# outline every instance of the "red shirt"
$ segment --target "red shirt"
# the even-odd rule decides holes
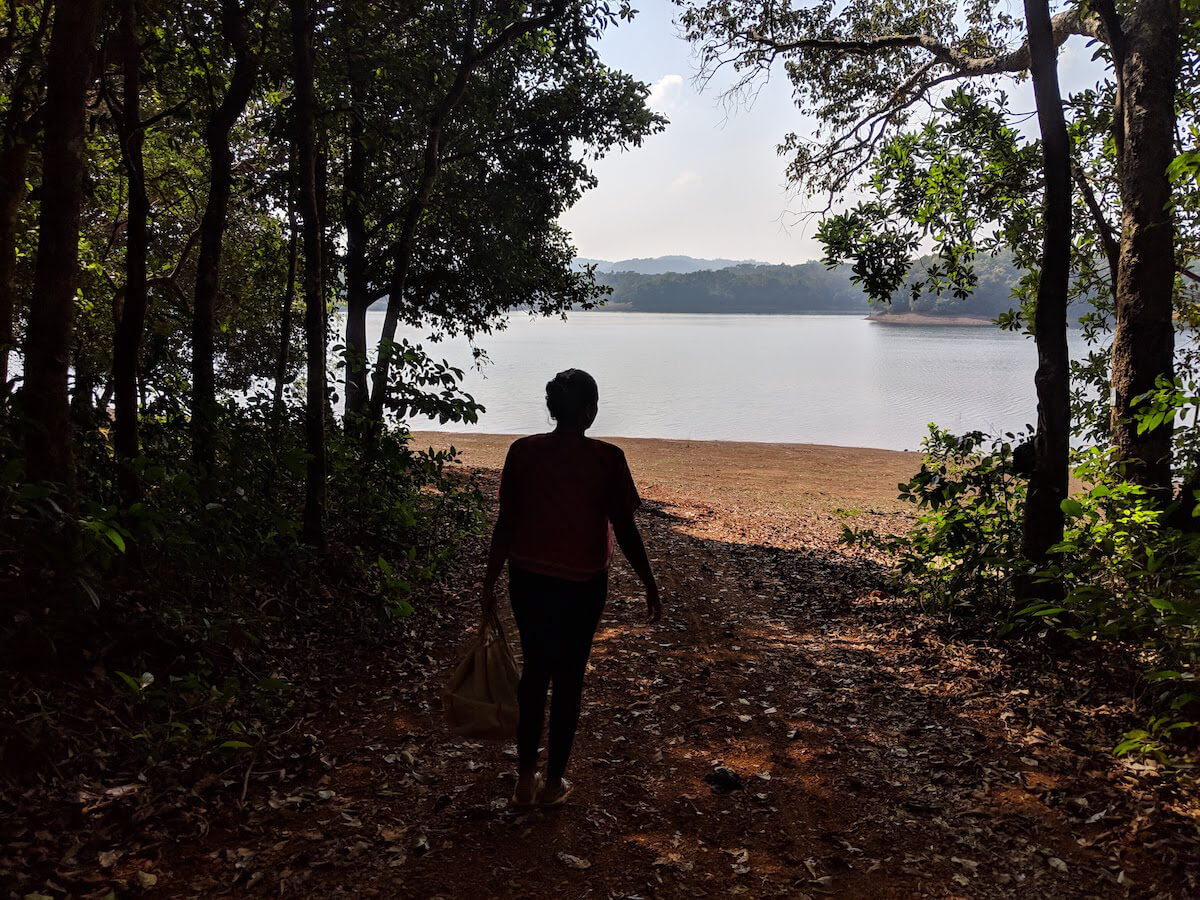
[[[641,503],[622,449],[611,444],[583,436],[553,432],[521,438],[511,445],[504,465],[500,489],[501,514],[511,516],[512,532],[509,563],[521,569],[572,580],[586,580],[608,569],[613,547],[610,520],[631,515]]]

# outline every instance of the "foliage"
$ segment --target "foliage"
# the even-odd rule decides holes
[[[1195,142],[1200,81],[1200,32],[1193,3],[1185,4],[1178,31],[1161,19],[1180,7],[1138,4],[1068,4],[1050,18],[1054,47],[1086,41],[1099,74],[1095,83],[1064,98],[1074,192],[1069,297],[1088,349],[1070,363],[1071,424],[1076,442],[1076,474],[1089,488],[1063,501],[1067,532],[1040,572],[1026,572],[1015,525],[1026,513],[1026,496],[1013,468],[1036,477],[1037,500],[1059,494],[1059,455],[1050,474],[1048,451],[1067,442],[1059,408],[1040,409],[1038,440],[1019,448],[975,434],[956,439],[934,429],[921,472],[901,493],[921,510],[908,536],[847,535],[896,553],[905,591],[940,609],[956,613],[986,611],[1009,633],[1034,623],[1036,633],[1109,641],[1152,659],[1187,682],[1194,677],[1196,613],[1191,603],[1200,529],[1190,513],[1200,481],[1196,409],[1198,297],[1195,264],[1200,196],[1196,150],[1185,145],[1163,177],[1163,162],[1144,148],[1163,147],[1164,134],[1137,139],[1139,125],[1168,123]],[[1013,309],[997,317],[999,326],[1033,334],[1044,222],[1041,142],[1024,136],[1008,90],[1028,75],[1034,53],[1024,21],[994,3],[920,0],[898,3],[765,3],[760,0],[681,0],[683,24],[708,73],[731,66],[744,89],[782,63],[800,109],[816,120],[816,136],[787,135],[778,149],[790,158],[789,177],[808,197],[825,194],[831,208],[853,187],[866,188],[867,198],[824,219],[819,230],[829,266],[850,265],[855,281],[874,302],[890,302],[906,290],[963,299],[977,289],[981,259],[1007,257],[1026,274],[1013,292]],[[1186,729],[1175,716],[1160,715],[1119,749],[1162,753],[1165,736]],[[1056,359],[1057,328],[1039,359],[1039,399],[1061,395],[1064,374]],[[1135,98],[1126,77],[1127,51],[1136,44],[1146,53],[1135,65],[1161,78]],[[1153,250],[1138,245],[1133,234],[1174,232]],[[1016,581],[1028,597],[1032,584],[1046,600],[1016,608]],[[924,247],[933,248],[934,264],[918,266],[914,257]],[[1111,440],[1124,457],[1129,479],[1108,447]],[[1184,487],[1172,505],[1165,503],[1175,481]],[[1158,486],[1150,497],[1134,481]],[[1035,535],[1043,520],[1029,519]]]
[[[75,574],[56,583],[54,604],[0,628],[0,642],[12,651],[8,664],[19,669],[49,665],[62,653],[91,653],[108,641],[105,657],[121,707],[122,734],[132,751],[158,758],[177,752],[227,753],[262,739],[271,705],[287,702],[286,690],[255,666],[255,644],[280,627],[261,607],[279,590],[314,591],[331,582],[345,585],[338,614],[369,635],[420,606],[416,597],[458,565],[464,539],[481,530],[481,495],[449,451],[416,450],[404,430],[387,431],[370,447],[337,431],[330,447],[331,543],[344,559],[336,575],[318,571],[329,557],[299,543],[299,516],[306,460],[300,409],[278,410],[267,395],[255,395],[223,408],[218,435],[222,474],[209,502],[197,512],[197,482],[188,462],[178,418],[165,403],[144,420],[144,452],[137,465],[145,487],[144,502],[121,509],[103,475],[112,462],[106,431],[95,432],[104,450],[90,459],[100,472],[84,471],[85,480],[104,486],[75,511],[47,486],[26,484],[10,441],[1,441],[0,534],[6,572],[34,576],[34,567]],[[48,525],[64,538],[39,556],[22,555],[25,533],[46,534]],[[18,601],[24,581],[18,576],[5,580]]]
[[[268,705],[287,699],[269,672],[253,671],[263,637],[289,627],[268,608],[299,619],[308,613],[286,595],[304,596],[318,609],[338,590],[338,618],[373,637],[421,606],[418,597],[460,563],[463,541],[481,528],[479,490],[451,452],[417,451],[405,424],[417,417],[474,423],[482,407],[460,389],[463,373],[413,342],[386,340],[378,350],[392,371],[386,392],[389,427],[366,433],[338,422],[340,398],[328,383],[312,394],[326,399],[324,416],[306,416],[305,348],[326,347],[345,360],[350,318],[330,314],[346,302],[351,279],[362,300],[389,299],[402,320],[440,337],[487,335],[515,308],[548,315],[594,304],[605,292],[589,271],[573,267],[574,247],[558,218],[595,184],[594,160],[662,128],[666,121],[646,107],[647,85],[601,62],[595,45],[604,30],[634,15],[627,2],[375,3],[313,4],[319,212],[324,248],[318,300],[329,314],[305,320],[298,307],[297,174],[293,137],[293,5],[250,0],[127,0],[105,6],[95,43],[99,60],[85,113],[77,289],[72,321],[59,321],[70,356],[55,360],[70,379],[71,428],[55,433],[75,462],[66,483],[30,484],[24,437],[44,423],[26,419],[24,355],[14,352],[11,386],[0,387],[0,653],[10,674],[48,673],[72,659],[92,659],[115,691],[122,735],[157,757],[186,746],[220,754],[246,748],[262,737]],[[18,178],[0,177],[0,253],[13,270],[0,312],[0,349],[26,347],[41,194],[46,46],[63,3],[9,3],[0,17],[0,153],[8,167],[15,147],[29,147]],[[125,315],[130,202],[138,169],[129,159],[130,66],[135,70],[149,224],[144,335],[132,350],[115,348],[113,334]],[[193,403],[208,329],[213,346],[215,466],[193,458]],[[136,377],[136,431],[120,469],[113,439],[116,354]],[[327,530],[310,546],[301,540],[301,510],[315,483],[327,483]],[[408,213],[415,211],[410,278],[389,298]],[[232,174],[223,232],[208,219],[224,154]],[[225,109],[236,74],[253,70],[247,103]],[[212,319],[194,308],[199,286],[216,282]],[[435,179],[424,182],[430,139],[442,141]],[[347,339],[329,338],[345,322]],[[200,266],[198,246],[213,250]]]
[[[1063,585],[1062,603],[1036,604],[1017,611],[1017,616],[1037,616],[1073,639],[1113,641],[1136,651],[1146,667],[1149,708],[1156,711],[1144,728],[1130,732],[1116,750],[1120,755],[1137,750],[1167,761],[1168,737],[1178,738],[1197,724],[1189,720],[1200,695],[1192,689],[1200,673],[1200,532],[1173,527],[1170,516],[1142,487],[1126,480],[1108,450],[1091,448],[1081,453],[1075,475],[1091,488],[1063,502],[1067,523],[1063,542],[1056,547],[1045,577]]]
[[[919,509],[915,525],[904,535],[880,535],[870,530],[855,531],[844,525],[843,542],[865,544],[894,555],[901,590],[915,597],[923,607],[948,614],[968,614],[1005,617],[1012,597],[1012,580],[1023,568],[1020,551],[1020,509],[1025,491],[1024,481],[1012,474],[1014,435],[990,442],[981,431],[956,436],[931,424],[929,435],[922,444],[925,457],[920,469],[908,483],[899,484],[899,497]]]
[[[763,3],[759,0],[680,0],[684,27],[708,73],[730,66],[746,89],[781,64],[801,110],[816,120],[814,136],[786,135],[778,150],[790,159],[789,179],[808,196],[826,195],[832,209],[852,186],[864,190],[867,198],[824,217],[818,228],[829,265],[851,264],[854,280],[874,302],[891,302],[923,292],[948,306],[980,289],[989,256],[1010,260],[1023,274],[1011,297],[1012,310],[994,313],[1003,328],[1030,330],[1040,257],[1042,184],[1040,140],[1023,135],[1024,110],[1012,106],[1011,88],[1028,75],[1022,18],[991,4],[921,0],[881,5],[864,0],[840,4]],[[1078,438],[1105,442],[1112,431],[1109,396],[1115,285],[1109,255],[1122,233],[1122,200],[1114,122],[1117,94],[1111,49],[1096,25],[1097,6],[1069,5],[1053,16],[1060,47],[1083,47],[1097,64],[1097,81],[1064,97],[1075,183],[1070,298],[1088,350],[1071,363],[1072,420]],[[1189,267],[1196,261],[1200,198],[1194,143],[1200,82],[1200,26],[1190,5],[1182,17],[1179,76],[1172,105],[1184,146],[1171,171],[1177,269],[1185,273],[1176,283],[1175,369],[1185,381],[1196,379],[1199,281]],[[1196,439],[1176,431],[1176,472],[1186,479],[1193,472],[1181,445]],[[1148,21],[1143,13],[1126,19],[1131,27],[1144,27]],[[933,248],[933,264],[917,258],[918,249]]]
[[[941,101],[938,116],[913,133],[900,133],[880,145],[871,159],[869,185],[874,197],[849,210],[823,219],[818,230],[829,266],[853,259],[857,284],[876,302],[890,302],[903,286],[914,298],[925,292],[939,298],[945,295],[959,301],[967,300],[979,287],[977,256],[1006,256],[1025,272],[1037,269],[1040,244],[1036,227],[1040,204],[1041,159],[1037,143],[1024,141],[1008,122],[1007,99],[999,93],[988,104],[980,94],[959,88]],[[914,265],[913,254],[923,243],[933,243],[933,260]],[[1013,296],[1028,295],[1029,279],[1011,284]]]

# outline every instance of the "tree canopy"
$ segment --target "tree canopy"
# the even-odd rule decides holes
[[[116,456],[129,475],[142,465],[138,422],[164,413],[187,421],[201,492],[210,501],[229,487],[220,425],[251,393],[274,381],[280,404],[294,402],[287,387],[305,367],[306,409],[340,409],[342,396],[318,371],[328,351],[363,386],[368,354],[376,356],[373,414],[420,405],[454,417],[474,414],[448,383],[413,391],[431,365],[419,348],[398,349],[387,332],[379,348],[366,348],[360,318],[368,303],[385,297],[391,321],[422,322],[438,333],[480,334],[498,325],[508,309],[531,306],[547,314],[594,302],[603,293],[589,272],[573,268],[574,250],[557,217],[595,183],[589,165],[614,147],[634,145],[665,123],[646,108],[647,86],[599,61],[594,44],[604,29],[633,14],[626,4],[555,2],[300,5],[247,0],[176,3],[126,0],[107,5],[90,30],[40,2],[9,3],[5,22],[5,147],[25,171],[4,184],[0,244],[12,273],[1,309],[4,360],[17,353],[16,406],[32,416],[30,434],[50,442],[37,458],[52,460],[77,442],[62,414],[52,424],[49,409],[66,410],[68,368],[76,422],[96,422],[116,399]],[[34,268],[53,257],[37,251],[40,211],[53,186],[40,180],[69,113],[82,131],[78,179],[67,177],[63,189],[79,209],[78,271],[67,257],[51,266],[66,293],[38,332]],[[46,53],[56,26],[74,56],[98,60],[93,77],[75,67],[71,110],[42,109],[37,99],[60,71]],[[34,379],[46,341],[58,341],[50,373]],[[349,310],[345,338],[326,335],[343,305]],[[67,467],[56,464],[44,472],[70,489]],[[39,227],[75,245],[56,218]],[[141,497],[134,478],[125,479],[125,503]],[[301,295],[312,310],[308,319],[291,312]],[[351,410],[364,413],[366,393],[351,394]],[[308,443],[334,426],[325,416]],[[20,202],[25,182],[35,184],[29,203]],[[311,225],[312,239],[296,240]]]

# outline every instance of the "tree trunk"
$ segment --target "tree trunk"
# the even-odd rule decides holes
[[[304,247],[303,288],[304,292],[307,365],[307,384],[305,422],[306,447],[308,457],[303,525],[304,539],[315,544],[322,544],[324,537],[325,476],[325,387],[326,319],[322,289],[322,238],[319,218],[317,181],[316,108],[313,50],[313,23],[309,0],[290,0],[294,77],[294,119],[299,188],[298,192]]]
[[[129,506],[141,498],[141,483],[134,464],[139,452],[138,366],[148,300],[147,264],[149,204],[146,191],[143,152],[144,135],[140,113],[140,49],[138,39],[136,0],[123,0],[120,29],[123,46],[123,95],[118,127],[129,187],[129,206],[127,219],[124,299],[115,332],[113,355],[113,371],[115,406],[115,446],[118,468],[118,491],[122,505]]]
[[[1175,281],[1174,228],[1170,209],[1171,189],[1166,170],[1173,158],[1176,117],[1174,99],[1179,62],[1179,0],[1143,0],[1135,5],[1124,25],[1123,58],[1118,62],[1119,102],[1117,121],[1122,228],[1112,359],[1112,404],[1114,444],[1130,478],[1164,500],[1170,499],[1172,421],[1139,436],[1131,411],[1135,398],[1154,389],[1157,377],[1173,378],[1174,335],[1172,301]]]
[[[327,303],[332,293],[336,257],[333,236],[329,226],[330,218],[328,208],[328,172],[329,158],[328,133],[325,127],[317,127],[317,146],[315,170],[318,232],[321,240],[321,269],[320,290],[321,306],[324,318],[322,343],[324,348],[323,357],[327,367],[328,329],[327,314],[328,310]],[[325,408],[323,421],[327,424],[336,420],[332,403],[333,393],[326,389],[323,393]]]
[[[85,103],[92,76],[100,2],[96,0],[76,0],[56,7],[48,54],[38,247],[26,340],[24,406],[29,421],[25,446],[28,479],[62,483],[70,495],[74,486],[68,389],[68,372],[75,317],[75,293],[78,277],[78,247],[84,153]]]
[[[361,112],[358,107],[361,100],[361,83],[356,72],[352,71],[350,82],[350,138],[345,179],[346,263],[346,287],[347,311],[345,345],[345,424],[348,432],[354,429],[354,421],[366,411],[368,400],[366,313],[369,305],[367,279],[366,246],[366,225],[362,201],[364,196],[366,163]]]
[[[46,4],[40,17],[36,34],[21,57],[8,87],[9,108],[5,116],[3,133],[0,137],[0,399],[7,395],[9,375],[9,353],[14,344],[13,326],[17,311],[15,276],[17,257],[16,241],[20,210],[26,195],[26,174],[35,127],[29,110],[35,91],[34,67],[41,59],[45,30],[49,21],[49,8]]]
[[[74,375],[71,387],[70,402],[70,418],[74,433],[80,435],[91,432],[97,425],[97,405],[95,395],[97,375],[83,345],[77,342],[72,366]]]
[[[216,413],[214,355],[214,311],[219,289],[221,252],[232,182],[232,154],[229,142],[230,132],[248,102],[257,74],[257,61],[251,50],[246,32],[244,11],[236,0],[222,0],[222,25],[226,39],[234,49],[234,69],[226,95],[210,117],[205,130],[205,142],[210,161],[209,191],[201,224],[192,324],[192,421],[193,461],[199,476],[202,499],[210,494],[215,461],[214,433]]]
[[[16,313],[16,295],[14,282],[17,258],[16,251],[16,236],[19,212],[25,197],[26,172],[29,155],[29,136],[23,122],[13,122],[14,118],[23,119],[24,112],[16,113],[19,98],[14,97],[4,138],[5,142],[0,154],[0,398],[6,394],[9,377],[9,353],[14,341],[13,326]]]
[[[277,359],[273,399],[277,417],[282,417],[284,384],[287,372],[292,324],[292,306],[294,300],[298,250],[298,235],[294,212],[289,208],[288,272],[282,304],[280,324],[280,339]]]
[[[1062,539],[1064,519],[1061,503],[1067,496],[1069,473],[1070,402],[1069,391],[1069,362],[1066,328],[1072,226],[1071,217],[1071,172],[1070,151],[1057,74],[1057,54],[1047,0],[1024,0],[1029,43],[1031,72],[1042,140],[1045,183],[1042,264],[1038,284],[1033,332],[1039,357],[1035,381],[1038,400],[1038,413],[1034,465],[1030,478],[1022,534],[1022,555],[1036,566],[1045,562],[1048,548]],[[1022,584],[1022,593],[1036,593],[1046,585]]]

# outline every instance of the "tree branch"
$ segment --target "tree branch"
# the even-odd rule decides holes
[[[738,36],[776,53],[798,50],[864,55],[888,50],[921,49],[929,53],[936,61],[967,77],[1024,71],[1029,67],[1029,49],[1027,40],[1014,50],[987,57],[976,57],[949,46],[927,34],[894,34],[859,40],[835,38],[808,38],[779,42],[752,29]],[[1079,10],[1068,10],[1053,16],[1052,23],[1055,45],[1060,46],[1070,35],[1083,35],[1099,40],[1107,40],[1099,18],[1092,14],[1081,14]]]
[[[191,98],[187,98],[174,105],[142,121],[141,128],[146,130],[163,120],[174,116],[188,107],[192,102]]]
[[[1119,267],[1120,248],[1112,227],[1105,217],[1096,197],[1082,170],[1078,166],[1072,165],[1072,174],[1087,207],[1093,218],[1105,252],[1110,273],[1110,287],[1115,301]]]

